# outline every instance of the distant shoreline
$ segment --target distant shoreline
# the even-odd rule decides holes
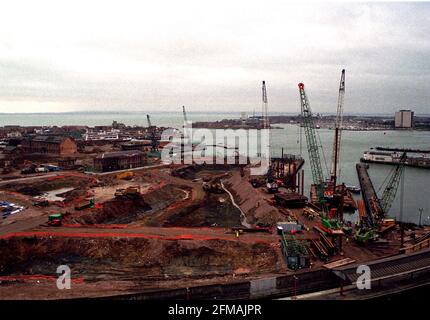
[[[182,114],[182,111],[155,111],[143,110],[141,111],[77,111],[55,112],[0,112],[0,116],[6,115],[7,116],[17,116],[38,115],[42,116],[55,115],[92,115],[90,114],[99,115],[120,115],[122,114],[126,115],[141,114]],[[247,111],[187,111],[187,114],[197,114],[202,115],[206,114],[217,115],[228,114],[235,115],[235,118],[240,118],[240,114],[243,112],[249,116],[253,115],[253,112]],[[349,113],[345,112],[343,116],[369,117],[382,118],[386,117],[390,118],[393,117],[393,113],[381,114],[357,113]],[[269,112],[267,116],[297,116],[300,112]],[[314,113],[323,116],[335,116],[335,113]],[[428,114],[415,114],[414,117],[430,117],[430,113]],[[260,115],[257,111],[256,116]]]

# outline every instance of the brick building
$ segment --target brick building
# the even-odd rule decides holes
[[[74,139],[70,137],[61,136],[55,135],[38,135],[34,136],[28,136],[24,138],[21,145],[24,153],[54,154],[62,155],[72,155],[77,153],[77,145]]]
[[[135,168],[144,166],[146,162],[146,158],[145,154],[141,151],[137,150],[129,150],[127,151],[109,152],[98,155],[94,160],[94,168],[96,171],[103,172],[119,170]]]

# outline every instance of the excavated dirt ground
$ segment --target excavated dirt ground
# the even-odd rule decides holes
[[[1,189],[14,192],[33,197],[42,195],[45,192],[59,189],[72,187],[76,189],[65,193],[62,195],[67,199],[64,201],[69,201],[81,196],[84,195],[87,189],[91,184],[95,184],[95,179],[78,176],[64,176],[60,175],[53,177],[48,177],[45,179],[38,179],[37,181],[21,182],[12,182],[8,184],[2,186]]]
[[[99,280],[114,279],[118,280],[145,279],[161,280],[167,277],[172,278],[211,276],[220,276],[245,270],[249,273],[256,274],[263,272],[278,272],[278,255],[268,243],[247,243],[235,241],[217,240],[188,241],[130,238],[121,239],[113,238],[65,238],[57,237],[35,238],[16,238],[0,240],[0,272],[2,276],[9,275],[55,275],[57,266],[66,264],[70,267],[74,275],[83,277],[87,280]]]
[[[198,227],[209,226],[230,227],[241,226],[240,211],[232,204],[230,199],[226,193],[218,194],[208,193],[203,200],[186,207],[180,210],[176,213],[167,218],[163,226],[183,226]]]
[[[97,208],[88,210],[81,211],[80,214],[65,215],[64,223],[95,224],[127,224],[137,220],[142,215],[147,211],[150,210],[150,206],[142,199],[130,200],[131,199],[123,200],[113,199],[104,203]]]

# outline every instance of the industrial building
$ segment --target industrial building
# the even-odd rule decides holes
[[[410,110],[400,110],[395,113],[395,128],[413,128],[414,112]]]
[[[145,165],[146,161],[146,156],[142,151],[138,150],[128,150],[126,151],[110,152],[99,155],[94,159],[94,168],[96,171],[105,172],[119,170],[135,168],[140,167]]]
[[[22,141],[22,148],[24,153],[52,154],[53,155],[72,155],[77,153],[77,145],[74,139],[70,137],[61,136],[57,135],[37,135],[35,136],[29,136],[25,137]]]

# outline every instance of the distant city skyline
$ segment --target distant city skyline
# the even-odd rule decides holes
[[[337,3],[288,4],[283,1],[219,1],[215,2],[189,1],[161,1],[146,3],[135,1],[124,1],[114,4],[104,1],[78,2],[41,1],[9,1],[1,7],[4,15],[0,21],[0,113],[15,113],[106,111],[179,112],[182,105],[186,106],[188,112],[261,112],[261,81],[266,80],[270,112],[300,113],[297,84],[303,81],[314,113],[335,113],[341,69],[346,68],[345,114],[371,114],[392,115],[400,109],[412,109],[417,116],[430,113],[430,40],[427,33],[430,28],[430,3]]]

